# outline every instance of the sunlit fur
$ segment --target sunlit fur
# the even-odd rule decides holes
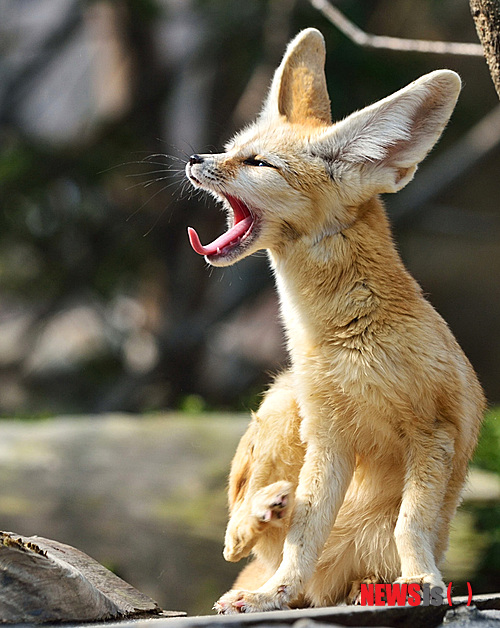
[[[229,487],[230,516],[223,555],[232,562],[253,553],[254,559],[215,607],[221,613],[251,612],[308,604],[320,606],[355,599],[359,580],[413,582],[444,586],[438,569],[447,545],[450,520],[455,512],[477,437],[484,405],[483,394],[471,367],[445,323],[423,296],[420,287],[404,268],[393,242],[379,194],[398,191],[412,179],[417,167],[441,135],[461,90],[458,75],[445,69],[425,76],[398,92],[332,126],[324,72],[324,43],[320,32],[308,28],[291,42],[273,81],[269,96],[256,123],[236,136],[224,153],[204,156],[206,161],[193,166],[199,186],[215,195],[230,194],[243,200],[258,219],[258,232],[250,244],[209,262],[222,266],[261,249],[267,249],[276,278],[291,361],[290,369],[275,380],[241,441],[232,464]],[[257,155],[274,167],[244,165],[244,160]]]

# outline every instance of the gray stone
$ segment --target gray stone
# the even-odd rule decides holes
[[[495,611],[489,610],[481,611],[474,605],[468,606],[462,605],[448,610],[441,625],[444,628],[448,627],[453,628],[472,628],[476,626],[483,628],[500,628],[500,611]]]

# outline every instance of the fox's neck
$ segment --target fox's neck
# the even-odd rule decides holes
[[[374,328],[384,318],[384,311],[388,308],[411,312],[412,304],[419,293],[419,287],[406,271],[394,246],[385,213],[379,198],[373,198],[360,208],[356,222],[342,232],[326,235],[317,241],[298,239],[282,250],[270,251],[271,262],[275,270],[283,317],[292,354],[295,345],[308,352],[324,343],[341,342],[347,338],[362,334],[370,327]]]

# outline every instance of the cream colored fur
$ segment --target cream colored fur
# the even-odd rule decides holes
[[[444,586],[438,569],[447,545],[449,524],[455,512],[477,438],[484,405],[483,394],[472,369],[447,326],[423,296],[420,287],[406,271],[395,248],[379,194],[398,191],[411,180],[418,165],[439,138],[451,114],[461,88],[456,73],[444,70],[425,75],[399,92],[332,125],[324,72],[324,41],[318,30],[306,29],[292,41],[276,74],[264,109],[256,123],[236,136],[223,153],[198,156],[186,168],[192,183],[221,199],[229,195],[243,201],[257,222],[252,236],[226,253],[206,257],[214,265],[230,264],[260,249],[267,249],[278,287],[291,362],[290,369],[275,380],[240,443],[232,465],[229,487],[230,516],[223,555],[232,562],[252,553],[254,557],[233,586],[215,605],[220,613],[252,612],[309,604],[318,606],[337,603],[355,597],[359,580],[413,582]]]

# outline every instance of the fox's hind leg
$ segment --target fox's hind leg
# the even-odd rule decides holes
[[[283,480],[266,486],[256,492],[231,518],[226,531],[224,557],[227,561],[236,562],[242,558],[248,556],[251,550],[255,545],[261,534],[272,528],[280,528],[284,529],[288,521],[289,515],[293,508],[294,498],[294,485],[290,482]]]
[[[303,458],[303,448],[299,435],[300,419],[289,372],[284,373],[275,380],[241,440],[232,464],[229,483],[230,518],[226,531],[224,555],[227,561],[237,561],[249,554],[257,542],[256,553],[273,567],[279,562],[285,530],[288,523],[289,515],[293,508],[294,492]]]
[[[280,525],[286,519],[293,507],[294,498],[293,483],[284,480],[276,482],[261,489],[256,493],[252,501],[252,515],[263,523],[268,523],[272,525]]]

